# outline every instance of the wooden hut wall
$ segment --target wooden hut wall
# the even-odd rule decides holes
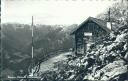
[[[91,32],[92,34],[92,40],[95,42],[101,37],[105,35],[106,34],[108,33],[96,23],[91,21],[90,21],[86,22],[86,23],[82,25],[83,26],[79,28],[75,33],[75,44],[76,48],[75,46],[77,52],[77,48],[78,50],[80,46],[81,48],[81,45],[84,49],[85,48],[85,44],[84,35],[85,32]]]

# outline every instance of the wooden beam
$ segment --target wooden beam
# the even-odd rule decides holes
[[[75,54],[77,54],[77,37],[75,32]]]

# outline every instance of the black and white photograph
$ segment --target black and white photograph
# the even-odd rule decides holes
[[[1,24],[0,29],[0,81],[128,81],[128,0],[1,0],[0,5],[0,20]]]

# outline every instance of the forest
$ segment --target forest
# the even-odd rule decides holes
[[[5,75],[6,75],[6,71],[10,72],[10,74],[14,74],[17,75],[18,71],[23,70],[27,73],[28,71],[28,67],[30,66],[31,62],[31,58],[32,48],[31,50],[32,44],[32,38],[31,33],[32,33],[31,29],[31,25],[26,24],[12,23],[4,23],[6,24],[2,24],[2,45],[3,63],[3,67]],[[72,39],[70,35],[71,28],[77,26],[76,24],[72,25],[69,26],[68,29],[64,29],[68,26],[60,25],[42,25],[36,24],[38,25],[34,25],[34,37],[33,41],[34,47],[34,64],[35,64],[39,61],[43,61],[62,52],[66,52],[69,51],[70,48],[72,48]]]

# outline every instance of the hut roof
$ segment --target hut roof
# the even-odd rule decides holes
[[[92,21],[101,27],[108,32],[112,32],[111,31],[108,27],[107,29],[107,22],[103,21],[103,20],[91,17],[89,17],[75,29],[74,29],[72,33],[71,31],[71,36],[73,33],[74,35],[76,31],[89,21]]]

